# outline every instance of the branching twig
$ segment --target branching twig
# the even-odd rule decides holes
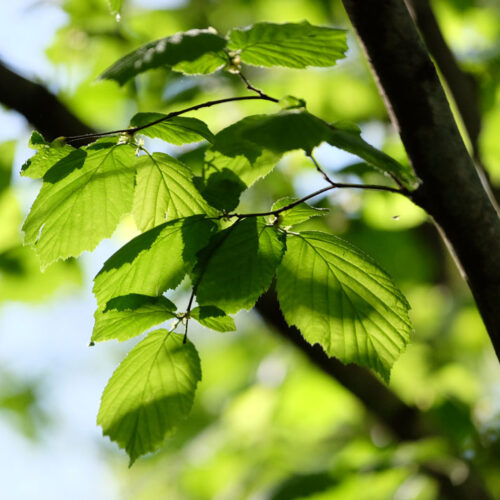
[[[93,133],[67,137],[65,138],[66,142],[70,142],[85,139],[91,139],[113,135],[124,134],[133,135],[138,132],[149,127],[163,122],[186,113],[208,107],[229,102],[248,100],[265,100],[273,102],[279,102],[278,100],[269,96],[263,94],[258,96],[247,96],[233,97],[209,101],[196,105],[177,111],[171,112],[164,116],[147,124],[139,126],[98,133]]]
[[[251,84],[244,74],[240,71],[238,71],[238,75],[244,83],[245,84],[247,89],[256,93],[263,98],[271,100],[274,102],[278,102],[280,101],[276,99],[269,96],[262,91]]]
[[[310,158],[314,165],[316,169],[331,186],[336,187],[336,186],[335,182],[331,180],[324,170],[322,169],[317,161],[312,154],[313,153],[310,153],[306,155]]]
[[[184,318],[185,320],[185,330],[183,339],[183,343],[184,345],[187,341],[188,327],[190,317],[190,313],[192,305],[196,291],[197,286],[195,285],[192,290],[188,304]]]

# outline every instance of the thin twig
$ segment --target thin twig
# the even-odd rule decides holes
[[[238,75],[244,83],[245,84],[247,89],[256,93],[263,98],[271,100],[274,102],[278,102],[280,101],[276,99],[269,96],[262,91],[251,84],[244,74],[240,71],[238,71]]]
[[[263,94],[258,96],[247,96],[233,97],[209,101],[196,105],[177,111],[171,112],[164,116],[147,124],[135,127],[131,127],[126,129],[120,129],[106,132],[86,134],[68,137],[65,138],[66,142],[70,142],[85,139],[91,139],[113,135],[124,134],[133,135],[138,132],[149,127],[186,113],[208,107],[229,102],[248,100],[265,100],[273,102],[279,102],[278,100],[269,96]]]
[[[315,166],[316,169],[330,185],[334,187],[336,186],[335,182],[331,180],[324,170],[322,169],[317,161],[312,154],[313,153],[308,153],[307,155],[311,160]]]
[[[183,343],[184,345],[187,341],[188,327],[189,321],[189,317],[192,305],[196,291],[196,285],[195,285],[192,290],[191,296],[190,297],[185,315],[185,331],[183,339]]]

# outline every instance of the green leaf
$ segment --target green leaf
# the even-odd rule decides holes
[[[183,117],[174,117],[143,129],[139,133],[152,138],[159,138],[169,143],[179,145],[206,140],[213,143],[214,137],[204,122],[195,118]],[[130,126],[135,127],[141,127],[166,117],[167,115],[160,113],[138,113],[131,119]]]
[[[159,448],[167,435],[172,432],[191,410],[197,385],[201,378],[200,362],[196,349],[190,341],[183,345],[182,336],[162,330],[158,330],[151,333],[132,349],[113,374],[103,393],[97,423],[103,427],[103,434],[108,436],[129,454],[131,466],[138,457]]]
[[[186,273],[190,271],[195,261],[195,254],[207,244],[216,227],[215,223],[200,216],[194,216],[184,219],[177,219],[158,226],[138,236],[125,245],[106,261],[103,267],[94,280],[94,293],[97,299],[98,306],[102,309],[112,298],[133,293],[153,296],[159,295],[168,289],[173,289],[180,283]]]
[[[190,317],[194,319],[207,328],[220,332],[236,331],[236,327],[233,318],[229,316],[222,310],[214,306],[200,306],[190,310]]]
[[[40,258],[42,269],[57,259],[78,255],[85,250],[93,250],[102,239],[111,236],[123,214],[131,210],[133,197],[135,170],[132,168],[135,162],[134,148],[129,145],[119,145],[106,139],[102,139],[87,147],[75,150],[58,162],[45,173],[42,187],[23,226],[25,234],[24,245],[33,245]]]
[[[164,296],[155,297],[137,294],[131,294],[111,299],[106,305],[104,310],[98,309],[95,314],[95,323],[91,340],[93,342],[98,342],[113,339],[123,341],[133,337],[142,333],[151,327],[172,318],[176,317],[176,306]]]
[[[133,205],[133,214],[138,228],[142,231],[149,229],[163,222],[167,219],[174,219],[199,214],[216,215],[217,211],[210,207],[193,184],[191,171],[183,164],[174,158],[164,153],[156,153],[140,157],[137,163],[137,171],[136,186]]]
[[[366,161],[370,166],[389,174],[397,179],[407,188],[411,190],[417,188],[419,181],[409,166],[404,166],[389,156],[375,148],[363,140],[359,131],[352,127],[352,124],[347,124],[344,122],[338,122],[330,125],[330,132],[327,139],[328,143],[338,148],[356,155]]]
[[[109,7],[111,14],[115,15],[120,13],[122,8],[123,0],[108,0]]]
[[[204,75],[212,73],[224,67],[229,61],[227,54],[223,51],[216,52],[208,52],[197,59],[193,61],[184,61],[177,64],[172,67],[172,70],[184,73],[190,75]]]
[[[239,52],[240,57],[243,62],[252,65],[269,67],[274,66],[283,66],[293,68],[305,68],[309,66],[315,66],[326,67],[335,65],[337,59],[344,58],[347,47],[345,30],[310,25],[306,20],[300,23],[292,23],[280,24],[261,22],[245,28],[232,29],[229,34],[228,49]]]
[[[195,61],[208,52],[216,52],[224,48],[226,44],[226,40],[211,29],[200,30],[194,29],[151,42],[130,53],[119,60],[104,72],[100,78],[115,80],[121,85],[133,77],[145,71],[160,67],[171,67],[185,61]]]
[[[242,308],[251,309],[260,295],[265,292],[270,285],[285,248],[284,237],[274,227],[267,225],[264,217],[245,219],[216,234],[208,246],[199,253],[199,261],[194,271],[195,277],[193,281],[198,283],[196,291],[197,300],[200,305],[213,305],[229,313],[236,312]]]
[[[77,149],[58,141],[49,142],[45,140],[39,132],[34,131],[31,136],[29,143],[30,148],[37,150],[37,153],[25,162],[21,168],[21,175],[26,177],[37,178],[42,178],[46,172],[61,160]]]
[[[329,234],[313,231],[289,234],[287,238],[287,250],[277,273],[277,288],[280,305],[287,322],[298,327],[306,340],[312,344],[319,343],[328,355],[336,357],[346,364],[352,362],[373,369],[388,381],[391,368],[408,342],[411,326],[408,316],[409,304],[388,275],[369,257],[345,241]]]
[[[285,227],[290,227],[308,220],[313,217],[325,215],[330,211],[325,208],[315,208],[303,202],[279,214],[279,225]],[[291,197],[285,197],[273,203],[272,210],[278,210],[296,201],[298,199]]]

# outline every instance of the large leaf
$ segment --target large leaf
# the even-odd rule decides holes
[[[166,218],[171,219],[186,217],[198,214],[216,215],[216,211],[209,206],[192,182],[192,173],[184,164],[164,153],[156,153],[140,157],[137,163],[137,171],[136,186],[133,205],[134,218],[138,227],[143,231],[165,222]]]
[[[372,166],[395,177],[409,189],[415,188],[418,180],[409,168],[400,164],[389,156],[365,142],[361,137],[358,129],[344,123],[339,123],[331,125],[302,109],[286,109],[275,114],[265,115],[255,115],[247,117],[217,134],[212,149],[227,157],[244,156],[251,167],[244,170],[249,175],[253,176],[252,169],[254,163],[266,152],[273,154],[278,158],[289,150],[303,149],[307,154],[324,141],[339,148],[359,156]]]
[[[39,132],[34,131],[31,136],[29,143],[30,148],[37,150],[37,153],[26,161],[21,168],[21,175],[33,178],[42,178],[48,170],[58,162],[71,153],[76,149],[59,141],[50,142],[45,140]]]
[[[42,187],[23,226],[25,234],[25,244],[34,246],[43,267],[58,259],[79,255],[83,250],[93,250],[102,239],[111,236],[123,214],[131,211],[133,196],[135,171],[133,167],[135,162],[134,148],[127,144],[119,145],[106,139],[102,139],[85,148],[75,150],[63,158],[45,173]]]
[[[158,226],[134,238],[106,261],[103,267],[94,280],[94,293],[97,299],[99,308],[103,308],[111,298],[134,293],[153,296],[158,295],[165,291],[176,287],[191,268],[195,260],[196,253],[207,244],[212,233],[216,227],[215,223],[200,216],[194,216],[184,219],[177,219]]]
[[[95,323],[92,336],[92,342],[98,342],[113,339],[123,341],[140,334],[153,326],[175,317],[176,306],[164,296],[154,297],[137,294],[130,294],[112,299],[106,304],[105,310],[98,309],[95,314]]]
[[[265,219],[260,217],[245,219],[216,234],[208,246],[199,255],[199,262],[194,271],[195,277],[193,281],[197,282],[196,294],[199,305],[213,305],[229,313],[235,312],[243,308],[250,309],[255,303],[258,298],[270,285],[285,248],[283,235],[277,231],[274,227],[267,225]]]
[[[167,142],[178,145],[206,140],[212,142],[214,137],[204,122],[195,118],[185,117],[178,116],[166,119],[166,120],[143,129],[139,133],[152,138],[159,138]],[[131,120],[130,125],[133,127],[141,127],[165,118],[167,115],[160,113],[137,113]]]
[[[337,59],[343,58],[347,49],[346,31],[337,29],[310,25],[306,20],[300,23],[292,23],[280,24],[261,22],[242,29],[233,29],[229,34],[229,41],[228,48],[239,52],[241,60],[245,63],[258,66],[282,66],[294,68],[304,68],[308,66],[315,66],[326,67],[335,65]]]
[[[101,79],[112,79],[122,85],[136,75],[151,69],[161,67],[170,67],[185,61],[194,61],[209,52],[216,52],[224,48],[226,44],[226,40],[211,29],[200,30],[194,29],[151,42],[128,54],[116,62],[101,75]]]
[[[141,455],[156,450],[164,440],[190,412],[197,384],[201,379],[200,361],[196,349],[190,341],[183,345],[182,336],[162,330],[158,330],[151,333],[132,349],[113,374],[103,393],[97,423],[102,426],[104,435],[108,436],[127,452],[130,458],[130,466]]]
[[[280,305],[288,324],[297,326],[306,340],[312,344],[319,343],[329,356],[334,356],[346,363],[353,362],[375,370],[387,380],[392,366],[409,340],[411,326],[408,316],[409,306],[405,298],[387,274],[370,258],[343,240],[325,233],[310,231],[287,236],[287,250],[277,273],[277,288]]]

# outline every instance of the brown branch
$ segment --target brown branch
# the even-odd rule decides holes
[[[387,108],[400,134],[416,174],[423,182],[411,198],[433,217],[469,284],[498,357],[500,358],[500,315],[497,308],[500,303],[500,219],[482,186],[476,170],[459,133],[438,76],[403,0],[389,0],[382,2],[375,0],[343,0],[345,8],[362,44],[376,77],[379,88],[385,100]]]

